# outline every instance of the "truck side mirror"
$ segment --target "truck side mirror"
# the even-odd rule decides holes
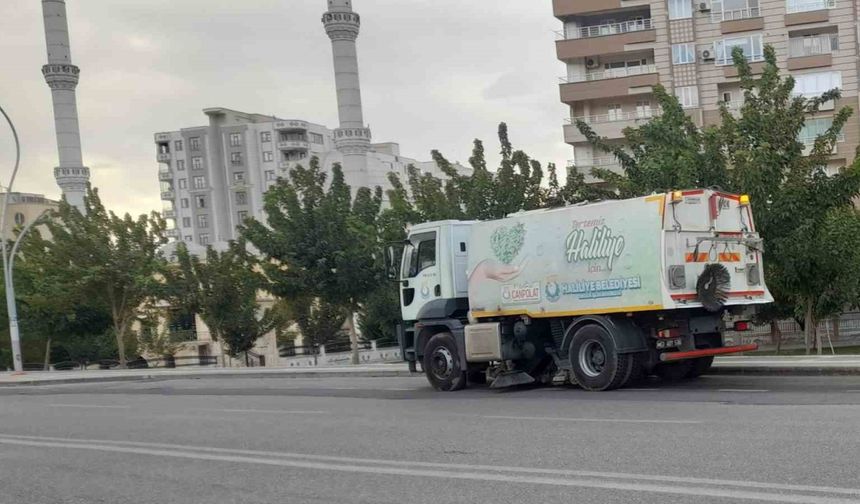
[[[394,281],[399,280],[397,253],[398,247],[393,244],[389,244],[386,248],[384,257],[386,277],[390,280]]]

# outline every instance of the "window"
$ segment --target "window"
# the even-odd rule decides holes
[[[230,135],[230,145],[234,147],[241,146],[241,134],[239,133],[233,133],[231,134]]]
[[[266,182],[267,181],[272,181],[277,179],[275,171],[271,170],[264,172]]]
[[[203,162],[202,157],[193,157],[192,160],[192,167],[195,171],[196,170],[202,169],[203,165]]]
[[[182,198],[181,201],[181,208],[189,208],[189,199],[187,198]]]
[[[208,215],[204,214],[203,214],[197,216],[197,224],[198,228],[203,229],[208,228]]]
[[[177,160],[176,163],[177,171],[184,171],[185,169],[185,161],[183,160]]]
[[[191,218],[189,217],[183,217],[182,220],[182,226],[186,228],[192,227],[191,226]]]
[[[274,158],[273,157],[273,153],[270,151],[266,151],[264,152],[263,153],[263,161],[266,162],[272,162]]]
[[[196,206],[199,210],[200,209],[206,208],[206,201],[205,196],[197,196],[195,199]]]
[[[239,223],[243,223],[248,217],[248,212],[246,211],[240,211],[237,213],[238,221]]]
[[[838,33],[826,33],[820,34],[798,36],[789,38],[789,57],[802,57],[823,54],[830,54],[839,49],[838,37]]]
[[[788,13],[806,12],[818,10],[831,9],[836,6],[836,0],[787,0],[786,8]]]
[[[731,92],[723,92],[722,95],[722,101],[727,104],[732,103],[733,99],[732,100],[733,96]]]
[[[265,143],[266,142],[271,142],[271,132],[261,132],[261,142]]]
[[[669,19],[673,19],[692,18],[692,4],[691,0],[668,0]]]
[[[189,139],[190,149],[190,150],[195,151],[199,151],[200,149],[200,138],[198,137],[193,137]]]
[[[622,119],[622,108],[621,104],[610,104],[607,108],[607,121],[617,121]]]
[[[26,222],[26,218],[24,214],[19,212],[16,212],[14,216],[14,221],[17,226],[22,226]]]
[[[712,21],[728,21],[756,17],[760,17],[759,0],[711,0],[711,15]]]
[[[233,174],[233,178],[234,182],[244,182],[245,178],[245,173],[243,172],[234,172]]]
[[[184,241],[187,242],[192,242],[193,238],[193,236],[191,235],[185,235],[184,237]]]
[[[196,189],[202,189],[206,188],[206,186],[205,177],[201,176],[195,176],[193,179],[193,188]]]
[[[231,163],[234,165],[242,165],[242,153],[240,152],[232,152],[231,155]]]
[[[650,118],[653,114],[650,102],[649,100],[641,100],[636,102],[636,114],[637,118]]]
[[[237,205],[246,205],[247,203],[247,193],[243,191],[240,191],[235,193],[235,201]]]
[[[158,145],[158,149],[160,154],[169,154],[169,144],[167,143],[159,143]]]
[[[678,65],[694,63],[695,61],[695,51],[693,43],[685,43],[683,44],[673,44],[672,49],[673,64]]]
[[[403,255],[409,259],[403,262],[402,275],[405,278],[415,277],[419,272],[428,267],[435,265],[436,243],[436,236],[435,232],[430,232],[412,236],[407,244]]]
[[[322,135],[320,134],[310,132],[309,135],[310,142],[316,144],[322,144],[324,143],[324,139]]]
[[[806,145],[812,145],[818,137],[825,134],[829,130],[832,125],[833,119],[832,117],[826,117],[822,118],[815,118],[807,119],[804,125],[798,135],[798,141]],[[840,133],[839,137],[840,141],[842,137]]]
[[[797,75],[793,76],[795,80],[795,87],[793,91],[794,94],[804,96],[808,98],[817,97],[830,90],[842,87],[842,79],[841,72],[837,71],[821,72]]]
[[[183,151],[183,144],[182,140],[178,140],[174,142],[175,147],[174,151],[179,152]]]
[[[699,103],[698,90],[697,86],[688,86],[684,87],[679,87],[675,89],[675,94],[683,108],[691,108],[698,107]]]
[[[209,244],[210,242],[210,235],[207,233],[203,233],[199,234],[199,244],[205,246]]]
[[[178,180],[178,185],[179,189],[187,189],[187,179],[183,178]]]
[[[762,34],[756,34],[748,36],[728,38],[714,42],[714,49],[716,65],[729,65],[733,63],[732,52],[735,47],[739,47],[748,61],[759,61],[763,60],[763,55]]]

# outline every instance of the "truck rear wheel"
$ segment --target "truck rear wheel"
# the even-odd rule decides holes
[[[444,332],[432,336],[424,349],[423,362],[423,368],[430,384],[436,389],[442,391],[452,391],[459,390],[465,387],[467,383],[467,372],[461,369],[459,355],[456,342],[450,333]]]
[[[630,354],[618,354],[613,339],[605,329],[597,325],[587,325],[577,330],[571,342],[569,350],[569,357],[577,383],[583,388],[590,391],[598,391],[614,389],[624,385],[625,381],[629,378],[634,356]]]

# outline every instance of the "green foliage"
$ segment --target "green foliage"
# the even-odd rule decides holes
[[[227,250],[220,252],[209,246],[203,259],[190,254],[182,242],[178,246],[176,252],[176,267],[165,271],[166,289],[172,306],[190,313],[197,313],[209,329],[213,339],[223,343],[229,356],[235,357],[252,349],[256,341],[274,328],[276,320],[270,310],[260,310],[258,306],[258,292],[267,287],[265,277],[259,272],[257,259],[247,251],[245,241],[229,242]]]
[[[25,314],[23,325],[50,334],[77,334],[75,340],[86,341],[104,333],[98,322],[104,322],[107,313],[121,366],[126,366],[126,353],[135,351],[131,329],[146,302],[158,291],[157,273],[162,269],[164,262],[159,249],[166,241],[164,237],[165,221],[155,212],[135,218],[127,214],[121,217],[105,209],[95,189],[89,188],[85,202],[86,216],[64,201],[46,225],[52,239],[46,240],[35,230],[26,238],[18,268],[22,271],[22,304],[29,313]],[[96,325],[81,331],[75,328],[81,315],[91,316]],[[75,346],[74,342],[68,341],[69,348]]]
[[[654,96],[663,113],[638,127],[625,129],[623,143],[614,143],[596,135],[589,125],[581,121],[576,122],[577,128],[595,148],[612,155],[618,159],[623,171],[619,174],[606,169],[594,168],[591,174],[604,182],[601,197],[625,198],[689,187],[725,187],[727,180],[726,162],[717,128],[699,129],[685,112],[676,97],[668,93],[660,84],[653,88]]]

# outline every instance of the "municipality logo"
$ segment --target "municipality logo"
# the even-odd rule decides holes
[[[561,290],[557,282],[549,280],[545,282],[545,295],[547,300],[551,302],[556,302],[560,298],[561,294]]]

